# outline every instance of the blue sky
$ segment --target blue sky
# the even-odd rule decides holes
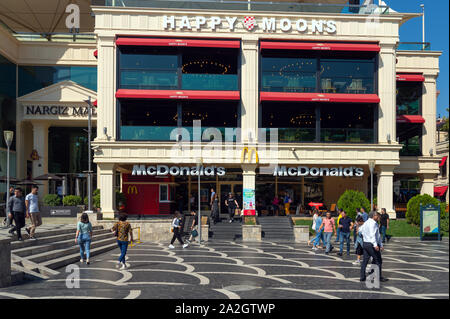
[[[436,51],[443,51],[440,61],[440,74],[438,78],[437,88],[440,92],[437,103],[437,116],[448,116],[446,109],[449,105],[449,51],[449,0],[385,0],[386,4],[397,12],[421,12],[420,4],[425,4],[425,41],[431,43],[431,50]],[[422,42],[422,17],[411,19],[400,27],[400,42]]]

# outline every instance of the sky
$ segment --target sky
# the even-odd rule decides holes
[[[448,116],[446,109],[449,105],[449,10],[449,0],[385,0],[385,3],[394,10],[400,12],[414,12],[418,13],[423,12],[419,4],[425,4],[425,41],[431,43],[431,51],[443,51],[439,61],[440,67],[440,72],[437,83],[437,88],[440,92],[437,103],[437,116]],[[400,27],[400,42],[422,42],[422,17],[418,17],[410,20]]]

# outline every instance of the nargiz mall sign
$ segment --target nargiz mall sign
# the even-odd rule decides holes
[[[88,116],[88,107],[84,106],[74,106],[52,105],[24,105],[24,115],[43,115],[64,116]],[[96,112],[95,108],[92,108],[92,115],[96,117]]]

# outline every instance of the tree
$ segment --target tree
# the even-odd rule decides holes
[[[407,206],[406,218],[408,222],[412,223],[416,225],[420,225],[420,205],[425,206],[431,204],[437,206],[440,202],[439,200],[427,194],[417,195],[413,197],[408,201]],[[441,203],[441,219],[445,217],[445,203]]]
[[[350,218],[355,219],[356,217],[356,210],[361,208],[361,207],[368,211],[370,210],[370,201],[366,198],[365,194],[359,191],[353,190],[346,190],[340,197],[338,201],[338,207],[344,210]]]

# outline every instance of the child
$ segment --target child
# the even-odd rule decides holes
[[[356,236],[355,246],[357,258],[357,260],[351,264],[356,265],[360,266],[361,262],[361,257],[363,254],[363,239],[361,234],[359,234],[359,228],[364,224],[364,220],[362,216],[360,214],[356,219],[355,231],[357,235]]]
[[[180,212],[176,211],[175,213],[175,217],[172,222],[173,236],[173,237],[169,246],[170,249],[174,249],[175,248],[173,245],[174,241],[177,239],[183,247],[184,248],[188,247],[188,245],[187,243],[185,244],[182,239],[181,236],[182,231],[181,222],[181,216]]]

